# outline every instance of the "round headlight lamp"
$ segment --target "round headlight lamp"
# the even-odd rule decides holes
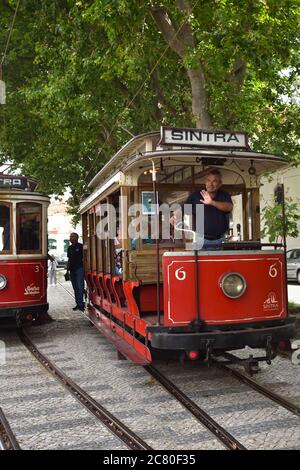
[[[243,295],[245,291],[247,286],[245,278],[240,274],[238,273],[228,273],[221,279],[220,286],[224,294],[228,297],[232,299],[236,299],[242,296]]]
[[[6,287],[7,283],[7,279],[6,278],[3,274],[0,274],[0,290],[2,290]]]

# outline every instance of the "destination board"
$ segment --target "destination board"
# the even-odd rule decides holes
[[[161,137],[160,144],[184,146],[201,147],[243,148],[244,149],[248,148],[248,141],[247,134],[243,132],[196,129],[182,128],[171,128],[161,126]]]

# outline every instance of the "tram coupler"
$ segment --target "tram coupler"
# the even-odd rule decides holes
[[[273,350],[272,345],[272,336],[267,336],[266,345],[266,361],[268,365],[271,365],[271,361],[276,357],[276,352]]]
[[[265,357],[260,357],[254,358],[252,354],[250,354],[248,358],[240,358],[231,354],[231,353],[224,352],[224,353],[220,354],[227,359],[226,363],[229,364],[241,365],[244,368],[245,372],[251,376],[259,372],[260,368],[259,367],[259,361],[263,360],[267,360],[266,359]]]
[[[226,352],[223,352],[219,355],[222,356],[227,360],[221,363],[228,365],[233,364],[242,366],[247,374],[251,376],[256,373],[260,371],[259,362],[265,361],[267,364],[271,364],[271,360],[275,358],[277,354],[273,350],[271,344],[271,337],[267,341],[268,349],[266,352],[266,356],[262,356],[254,357],[251,353],[248,358],[240,358],[230,353]]]

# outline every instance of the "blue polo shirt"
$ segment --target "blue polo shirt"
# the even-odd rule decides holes
[[[210,205],[206,205],[200,202],[203,198],[199,191],[196,191],[189,196],[185,203],[186,204],[192,204],[193,222],[193,228],[195,231],[195,224],[196,208],[197,204],[203,204],[204,208],[204,237],[208,239],[215,239],[222,238],[229,228],[229,212],[225,212],[220,210],[215,207]],[[232,200],[230,194],[222,190],[218,190],[214,198],[215,201],[222,202],[227,202],[232,203]]]
[[[77,242],[77,243],[73,245],[71,244],[68,248],[68,253],[67,253],[69,260],[69,267],[70,271],[75,271],[83,266],[83,246],[82,244]]]

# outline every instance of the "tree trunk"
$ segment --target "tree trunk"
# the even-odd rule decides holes
[[[178,27],[165,7],[162,7],[159,3],[155,3],[151,10],[154,21],[169,46],[181,59],[185,58],[191,48],[195,46],[192,28],[188,21]],[[206,128],[212,128],[212,120],[209,112],[207,91],[205,87],[205,74],[201,63],[199,62],[198,67],[194,69],[187,67],[185,69],[191,83],[192,103],[192,113],[196,121],[197,127]],[[184,12],[189,12],[190,9],[188,0],[178,0],[178,8]]]
[[[189,78],[191,84],[192,94],[192,110],[193,114],[197,120],[196,124],[198,128],[203,128],[208,129],[212,128],[212,120],[210,115],[208,111],[208,100],[207,93],[205,89],[205,80],[203,71],[201,67],[197,69],[193,69],[187,68],[187,74]]]

